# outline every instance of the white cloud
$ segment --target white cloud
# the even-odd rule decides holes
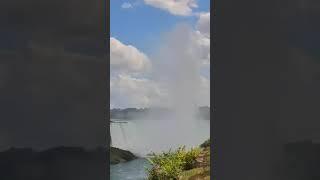
[[[198,46],[200,53],[200,59],[205,66],[209,65],[210,63],[210,12],[205,12],[207,13],[201,13],[199,14],[199,18],[196,25],[196,31],[195,31],[193,40],[196,45],[197,48]]]
[[[198,19],[196,27],[198,31],[199,31],[204,35],[208,37],[210,37],[210,12],[205,12],[207,13],[200,13],[199,15],[199,19]]]
[[[198,6],[196,0],[144,0],[145,4],[167,11],[172,14],[174,15],[185,16],[189,16],[193,14],[193,8],[197,8]]]
[[[210,79],[208,79],[202,76],[200,76],[200,91],[198,101],[198,105],[201,106],[209,106],[210,104]]]
[[[115,71],[110,80],[111,96],[111,103],[112,107],[137,107],[164,106],[170,106],[173,102],[173,96],[178,96],[174,92],[175,84],[175,80],[178,80],[178,87],[181,83],[182,89],[177,93],[182,93],[182,99],[194,99],[199,106],[206,106],[210,105],[210,78],[202,77],[200,68],[204,71],[209,71],[210,57],[210,13],[200,13],[195,29],[184,26],[178,26],[175,31],[169,33],[168,40],[163,45],[167,51],[159,51],[160,57],[153,57],[152,65],[155,66],[149,75],[150,79],[145,78],[145,72],[151,70],[151,62],[147,55],[130,45],[126,45],[114,38],[110,38],[111,52],[111,71]],[[194,67],[199,63],[193,63],[194,60],[199,60],[202,67]],[[175,76],[181,76],[181,79]],[[140,76],[136,76],[137,72]]]
[[[165,90],[161,89],[159,84],[151,80],[143,78],[135,78],[131,76],[124,74],[120,74],[115,77],[111,77],[110,83],[111,97],[111,101],[114,107],[137,107],[139,108],[144,107],[148,107],[154,105],[164,105],[166,96]]]
[[[133,8],[132,4],[128,2],[124,2],[121,6],[121,8],[125,9],[132,8]]]
[[[209,65],[210,63],[210,37],[205,36],[204,34],[200,33],[200,31],[195,31],[193,35],[195,35],[194,36],[191,43],[193,43],[195,48],[196,47],[197,47],[199,55],[199,59],[202,63],[202,65]]]
[[[141,73],[149,71],[151,67],[151,64],[149,59],[148,56],[143,53],[133,46],[124,44],[115,38],[111,37],[110,40],[110,67],[113,72],[118,72],[116,73],[122,72]]]

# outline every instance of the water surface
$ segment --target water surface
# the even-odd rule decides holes
[[[184,144],[187,148],[198,146],[210,137],[210,120],[194,120],[193,122],[185,123],[181,121],[161,120],[120,120],[114,119],[111,121],[125,121],[128,123],[111,123],[110,127],[112,142],[112,146],[131,151],[133,153],[141,158],[128,162],[112,165],[111,164],[110,170],[111,180],[125,180],[129,179],[134,180],[141,180],[146,179],[145,167],[150,167],[149,163],[145,158],[149,153],[153,152],[158,153],[162,151],[167,151],[170,149],[175,149]]]
[[[140,158],[129,162],[116,164],[117,165],[111,165],[110,168],[110,179],[113,180],[145,180],[147,175],[145,169],[146,167],[150,167],[150,165],[147,160],[143,158]]]

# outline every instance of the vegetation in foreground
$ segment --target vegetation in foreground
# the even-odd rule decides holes
[[[174,151],[164,152],[161,154],[153,154],[149,160],[152,165],[151,169],[147,169],[148,175],[148,180],[191,180],[195,179],[204,180],[210,180],[210,139],[205,142],[199,146],[201,147],[193,148],[187,151],[185,147],[181,147]]]

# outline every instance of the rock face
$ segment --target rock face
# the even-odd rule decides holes
[[[110,149],[110,162],[111,164],[115,164],[128,161],[136,159],[137,157],[129,151],[123,150],[118,148],[112,147]]]

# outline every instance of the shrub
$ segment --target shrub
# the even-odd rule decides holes
[[[183,147],[179,147],[176,151],[163,152],[162,154],[155,154],[153,153],[151,158],[148,159],[152,165],[151,169],[147,169],[148,175],[148,179],[151,180],[177,180],[182,171],[188,170],[194,168],[196,163],[196,159],[197,157],[200,153],[200,149],[198,148],[194,148],[188,151],[187,152],[184,145]]]
[[[203,143],[199,146],[203,148],[210,147],[210,139],[207,140]]]

